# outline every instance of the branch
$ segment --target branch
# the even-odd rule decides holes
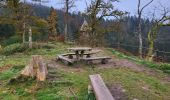
[[[142,12],[144,8],[145,8],[153,2],[155,0],[151,0],[151,1],[147,3],[147,4],[142,7],[141,12]],[[140,1],[141,0],[139,0],[139,1]]]

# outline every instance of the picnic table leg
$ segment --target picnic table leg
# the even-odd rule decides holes
[[[102,59],[101,62],[101,64],[105,64],[108,63],[108,60],[106,59]]]
[[[78,59],[79,61],[79,52],[77,51],[75,51],[77,61]]]
[[[92,56],[89,54],[87,54],[86,58],[90,58]]]
[[[73,55],[69,55],[68,57],[69,59],[73,59]]]
[[[80,57],[83,57],[84,51],[83,49],[80,53]]]

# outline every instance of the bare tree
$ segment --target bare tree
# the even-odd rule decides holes
[[[90,24],[91,32],[89,33],[90,39],[90,41],[89,39],[91,45],[93,46],[96,45],[96,44],[98,37],[99,34],[97,33],[101,33],[102,26],[101,28],[100,26],[100,21],[104,19],[102,18],[109,17],[113,17],[117,18],[124,15],[127,12],[123,12],[118,10],[114,8],[113,3],[114,2],[118,1],[116,0],[107,0],[109,1],[101,0],[92,0],[90,5],[87,9],[87,15],[88,15],[90,20]],[[97,30],[100,30],[100,32],[97,32]]]
[[[137,27],[138,32],[139,44],[139,54],[141,59],[142,57],[143,49],[142,51],[143,47],[143,42],[142,38],[141,25],[141,20],[142,14],[144,9],[151,4],[154,0],[151,0],[146,4],[142,7],[141,6],[141,0],[138,0],[138,12],[137,10],[138,16],[138,29]]]
[[[64,6],[65,12],[65,26],[64,31],[65,41],[66,43],[69,39],[68,36],[68,32],[69,18],[69,10],[74,7],[75,7],[75,1],[77,0],[64,0],[64,2],[65,8]]]
[[[148,37],[149,47],[147,56],[147,60],[152,61],[153,59],[153,55],[154,57],[153,53],[154,55],[154,44],[157,37],[157,35],[161,27],[165,26],[169,26],[170,25],[168,21],[170,21],[170,15],[168,15],[170,12],[167,8],[163,7],[162,13],[160,18],[156,18],[155,13],[153,13],[153,17],[152,20],[153,24],[151,28],[148,33]]]

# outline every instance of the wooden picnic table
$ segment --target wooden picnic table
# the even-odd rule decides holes
[[[79,59],[82,58],[86,50],[87,51],[91,51],[93,49],[89,47],[76,47],[74,48],[68,48],[69,51],[71,51],[75,52],[76,58],[77,60],[81,60]]]

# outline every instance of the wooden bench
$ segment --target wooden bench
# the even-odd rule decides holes
[[[106,86],[104,82],[99,74],[95,74],[97,75],[90,75],[89,77],[91,82],[92,88],[94,92],[96,99],[97,100],[115,100],[110,92]]]
[[[93,63],[94,60],[101,60],[101,64],[105,64],[109,62],[107,61],[112,58],[109,57],[94,57],[90,58],[83,58],[81,59],[87,62],[87,64],[89,64]]]
[[[58,57],[58,61],[59,60],[63,61],[66,65],[72,65],[74,62],[74,60],[68,58],[63,56],[64,55],[59,55]]]

